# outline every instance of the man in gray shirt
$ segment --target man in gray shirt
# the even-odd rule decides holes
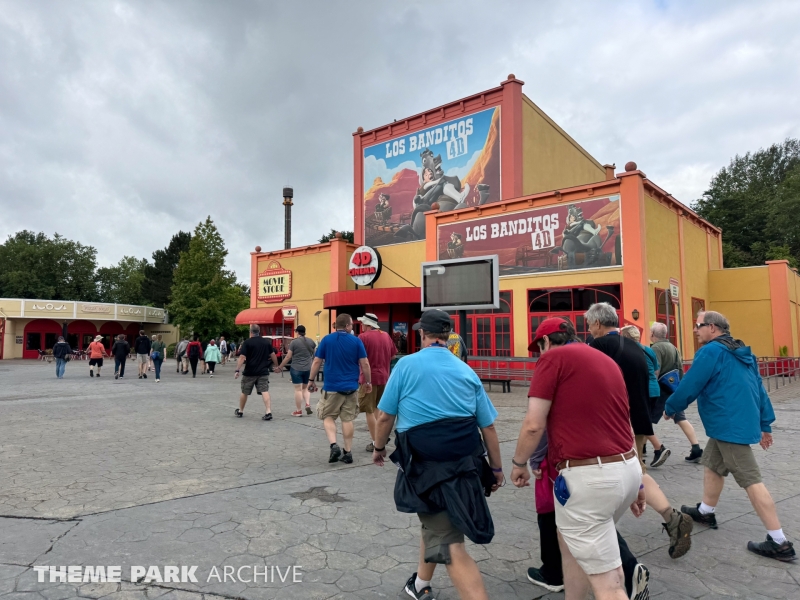
[[[278,368],[283,369],[287,363],[291,360],[290,371],[291,380],[294,385],[296,409],[291,416],[302,417],[301,407],[304,400],[307,414],[311,415],[312,411],[310,407],[310,394],[308,390],[309,376],[316,346],[315,342],[306,337],[306,328],[301,324],[295,329],[297,336],[290,344],[286,355]]]

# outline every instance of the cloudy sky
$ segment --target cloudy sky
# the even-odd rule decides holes
[[[229,264],[244,282],[248,279],[249,250],[281,248],[283,241],[281,187],[288,183],[295,187],[293,243],[312,244],[330,228],[352,228],[352,133],[360,126],[369,129],[498,85],[511,72],[526,82],[523,91],[602,163],[635,160],[651,179],[688,204],[701,195],[712,175],[732,157],[800,134],[800,1],[612,1],[606,2],[345,0],[116,2],[0,0],[0,238],[24,228],[63,235],[96,246],[101,265],[115,264],[124,254],[147,258],[179,229],[190,230],[209,214],[216,221],[230,249]]]

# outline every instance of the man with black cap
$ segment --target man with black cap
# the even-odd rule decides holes
[[[383,394],[384,389],[389,377],[391,359],[396,355],[396,348],[392,339],[388,334],[380,329],[377,317],[374,313],[368,313],[357,319],[362,325],[362,332],[359,336],[366,350],[370,368],[372,384],[371,391],[366,391],[364,374],[360,374],[358,399],[359,413],[365,413],[366,419],[371,441],[366,448],[366,452],[373,452],[376,432],[376,421],[375,412]]]
[[[418,600],[434,600],[430,584],[436,564],[444,564],[460,598],[488,599],[479,569],[467,552],[464,543],[465,535],[476,544],[487,544],[492,540],[495,530],[485,497],[504,483],[497,432],[493,425],[497,413],[475,372],[451,353],[445,346],[451,329],[450,316],[442,310],[432,309],[423,313],[420,321],[412,327],[421,333],[421,351],[405,357],[397,363],[389,379],[378,407],[380,411],[373,458],[375,465],[383,467],[389,435],[396,421],[396,448],[390,459],[399,467],[394,496],[398,512],[417,513],[422,531],[418,570],[407,581],[403,592]]]

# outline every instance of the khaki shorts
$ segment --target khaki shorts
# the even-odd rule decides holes
[[[320,420],[328,418],[334,419],[338,418],[343,422],[350,422],[356,419],[358,411],[357,391],[347,395],[337,392],[332,392],[322,391],[322,397],[317,406],[317,415]]]
[[[269,392],[269,379],[267,375],[262,376],[242,376],[241,383],[241,392],[249,397],[252,392],[254,386],[256,389],[257,393],[261,394]]]
[[[627,461],[561,469],[560,475],[564,477],[570,495],[564,506],[556,499],[555,506],[556,524],[570,552],[587,575],[606,573],[622,565],[615,525],[637,497],[642,478],[636,459],[632,458]]]
[[[465,535],[455,527],[450,520],[447,511],[434,514],[417,514],[421,524],[421,535],[425,549],[424,558],[426,563],[450,564],[450,557],[449,544],[465,543]]]
[[[181,362],[182,368],[184,371],[188,370],[189,364],[189,360],[188,358],[186,355],[182,356],[180,360]]]
[[[647,441],[647,435],[635,435],[635,449],[639,457],[639,461],[641,466],[642,474],[646,474],[647,470],[647,466],[643,456],[643,450],[644,446]]]
[[[358,394],[358,407],[359,413],[366,413],[371,414],[375,412],[384,392],[386,385],[372,385],[372,391],[368,393],[364,392],[365,386],[362,384],[359,389]]]
[[[731,443],[709,438],[704,450],[700,463],[712,471],[723,477],[731,473],[739,486],[744,489],[752,485],[762,482],[762,477],[751,447],[744,444]]]
[[[149,355],[147,354],[137,354],[136,357],[136,362],[142,364],[147,364],[149,359]]]

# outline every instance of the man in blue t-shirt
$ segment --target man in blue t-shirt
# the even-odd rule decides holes
[[[370,368],[365,347],[360,339],[351,333],[353,326],[351,316],[347,314],[339,314],[335,322],[336,331],[324,337],[317,348],[309,377],[308,392],[314,392],[318,389],[314,382],[324,361],[325,366],[322,397],[317,406],[317,416],[323,423],[330,446],[329,464],[339,461],[349,464],[353,462],[351,451],[354,429],[353,422],[358,414],[357,394],[359,387],[359,375],[363,371],[364,379],[364,388],[367,393],[371,392],[372,385]],[[342,420],[343,452],[337,443],[336,417]]]

